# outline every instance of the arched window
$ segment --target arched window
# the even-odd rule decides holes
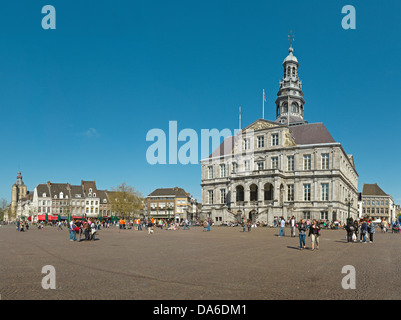
[[[256,184],[252,184],[250,187],[250,201],[258,201],[258,186]]]
[[[285,101],[282,105],[282,113],[287,113],[288,111],[288,103],[286,102]]]
[[[273,185],[270,183],[266,183],[264,186],[264,198],[265,202],[266,200],[270,201],[268,200],[273,200]]]
[[[244,187],[240,185],[236,187],[236,199],[237,203],[239,201],[244,201]]]

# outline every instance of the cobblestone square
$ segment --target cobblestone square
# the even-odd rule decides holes
[[[300,251],[298,237],[291,238],[287,228],[285,237],[278,237],[278,228],[256,228],[248,233],[237,227],[212,227],[210,232],[206,232],[200,227],[193,227],[189,230],[170,231],[157,229],[151,236],[146,231],[120,230],[116,227],[100,230],[96,241],[70,242],[68,230],[57,231],[56,227],[47,227],[42,230],[32,228],[26,232],[16,232],[14,225],[0,226],[0,294],[2,300],[38,300],[59,299],[63,300],[78,299],[96,300],[100,299],[117,300],[242,300],[299,299],[303,300],[370,299],[399,299],[401,291],[399,246],[401,242],[401,235],[376,231],[374,243],[345,243],[345,230],[322,230],[319,250],[310,251],[310,238],[307,237],[307,250]],[[43,279],[42,266],[53,265],[56,271],[56,289],[43,289],[41,284]],[[356,289],[343,290],[341,283],[345,275],[341,271],[347,264],[356,268]]]

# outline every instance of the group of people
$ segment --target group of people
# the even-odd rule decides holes
[[[29,225],[28,221],[23,221],[17,220],[16,225],[17,223],[16,229],[17,231],[24,232],[25,230],[29,230]]]
[[[90,219],[86,219],[88,220],[71,220],[69,225],[70,241],[76,241],[77,234],[79,234],[79,241],[83,240],[81,238],[82,234],[84,234],[85,240],[96,240],[95,236],[97,232],[100,228],[98,221],[94,221]]]
[[[303,218],[298,224],[296,221],[294,216],[289,220],[290,227],[291,237],[296,237],[296,229],[298,229],[298,233],[300,245],[300,250],[303,250],[305,247],[305,242],[307,231],[310,238],[311,236],[311,245],[312,251],[319,248],[319,239],[321,231],[321,226],[319,222],[314,219],[309,225]],[[353,220],[351,217],[348,222],[344,228],[346,231],[346,242],[358,242],[358,234],[360,237],[359,241],[363,243],[373,243],[373,236],[375,232],[375,225],[371,219],[367,219]],[[279,225],[280,229],[278,236],[281,237],[285,235],[285,231],[286,221],[282,216],[279,221]],[[369,235],[369,240],[367,240],[367,235]]]
[[[369,243],[373,243],[373,236],[375,232],[375,226],[372,220],[373,219],[365,219],[355,220],[355,221],[351,218],[350,217],[349,221],[345,227],[345,229],[347,233],[346,238],[347,242],[358,242],[358,233],[360,237],[359,242],[366,243],[367,243],[367,241],[366,236],[369,235]]]

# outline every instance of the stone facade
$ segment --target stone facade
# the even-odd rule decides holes
[[[232,137],[227,138],[208,158],[201,161],[202,218],[212,218],[217,224],[245,218],[272,224],[274,219],[282,216],[287,219],[293,216],[298,220],[302,218],[345,222],[349,213],[352,218],[358,218],[358,175],[356,171],[353,156],[346,153],[340,143],[336,142],[322,123],[309,124],[304,119],[304,103],[302,85],[298,78],[298,61],[294,56],[290,47],[290,54],[284,61],[284,76],[281,82],[276,103],[277,113],[276,122],[259,119]],[[288,105],[293,106],[288,115]]]

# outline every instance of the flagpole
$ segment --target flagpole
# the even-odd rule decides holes
[[[264,119],[264,108],[265,96],[265,92],[263,88],[263,100],[262,98],[263,102],[263,108],[262,119]]]
[[[239,128],[241,131],[241,106],[239,106]]]

